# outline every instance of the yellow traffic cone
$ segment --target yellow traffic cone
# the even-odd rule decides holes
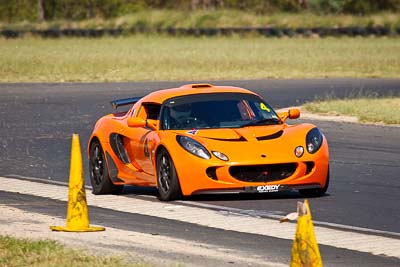
[[[50,226],[50,229],[54,231],[77,232],[86,232],[103,231],[106,229],[102,227],[91,227],[89,224],[88,211],[85,191],[82,164],[82,159],[80,147],[79,136],[78,134],[73,134],[72,139],[71,157],[71,161],[69,183],[69,190],[68,201],[67,218],[66,227],[58,226]]]
[[[298,220],[297,227],[292,249],[291,267],[323,267],[322,261],[319,250],[314,231],[308,200],[306,199],[304,203],[298,202]]]

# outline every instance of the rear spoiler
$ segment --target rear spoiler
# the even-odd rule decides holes
[[[132,105],[139,101],[142,97],[131,97],[133,98],[128,98],[116,100],[111,101],[110,103],[114,109],[116,109],[121,106],[130,105]]]

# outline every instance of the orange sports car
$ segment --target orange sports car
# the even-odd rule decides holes
[[[177,88],[160,90],[141,97],[117,100],[110,103],[116,108],[126,105],[131,105],[128,111],[106,115],[98,120],[88,143],[90,178],[94,194],[120,193],[124,185],[157,186],[160,200],[168,201],[195,194],[218,192],[268,193],[289,190],[298,190],[302,196],[320,196],[326,193],[329,183],[329,161],[328,144],[326,138],[316,126],[306,123],[290,125],[284,121],[300,117],[299,109],[290,109],[284,112],[276,113],[269,104],[257,94],[242,88],[227,86],[215,86],[208,84],[190,84]]]

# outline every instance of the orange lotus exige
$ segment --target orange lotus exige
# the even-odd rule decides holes
[[[278,113],[257,94],[242,88],[204,84],[189,84],[182,87],[157,91],[142,97],[117,100],[110,103],[116,108],[125,105],[132,105],[128,111],[107,115],[99,119],[89,140],[88,147],[90,178],[94,194],[120,193],[124,185],[153,186],[158,187],[159,199],[167,201],[194,194],[217,192],[267,193],[288,190],[297,190],[304,196],[321,196],[327,191],[329,180],[329,161],[328,144],[326,138],[316,126],[307,123],[292,125],[285,124],[286,119],[296,119],[301,114],[297,108]]]

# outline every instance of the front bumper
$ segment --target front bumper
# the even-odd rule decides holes
[[[192,156],[187,157],[184,161],[175,161],[176,168],[183,195],[188,195],[204,193],[234,193],[238,192],[249,193],[267,193],[302,189],[321,188],[325,186],[328,173],[329,158],[327,146],[323,146],[318,152],[312,155],[308,155],[301,159],[294,157],[288,157],[287,161],[279,160],[281,162],[267,161],[232,162],[222,163],[217,160],[200,160],[196,157]],[[253,168],[257,172],[246,171]],[[241,171],[231,171],[235,169],[244,169]],[[263,166],[267,169],[263,175]],[[289,166],[280,168],[276,166]]]
[[[192,195],[209,194],[219,194],[252,193],[272,193],[288,191],[306,189],[316,189],[321,188],[320,184],[315,184],[293,185],[281,184],[277,184],[275,185],[268,185],[250,186],[246,186],[242,188],[232,189],[221,189],[203,190],[199,190],[192,193]]]

